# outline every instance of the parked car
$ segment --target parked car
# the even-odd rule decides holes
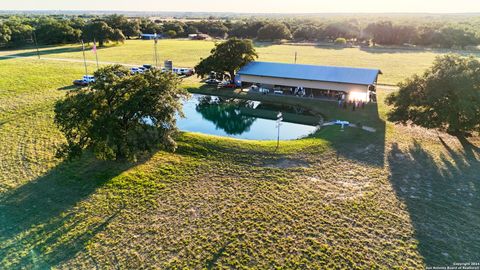
[[[221,81],[213,78],[212,78],[205,80],[205,83],[209,85],[217,85],[221,83]]]
[[[84,75],[82,79],[78,80],[74,80],[73,83],[75,85],[82,86],[86,86],[90,84],[95,82],[95,77],[92,75]]]
[[[144,64],[142,67],[148,70],[152,68],[152,65],[148,64]]]
[[[172,68],[172,72],[178,75],[182,75],[180,73],[180,70],[177,68]]]
[[[144,72],[144,70],[142,68],[134,67],[130,69],[130,73],[133,74],[143,74]]]
[[[251,91],[260,92],[258,93],[266,94],[270,93],[270,89],[262,87],[260,87],[256,85],[252,85],[250,88]]]
[[[194,70],[191,68],[179,68],[179,73],[182,75],[188,76],[192,76],[194,74]]]
[[[74,80],[73,83],[74,85],[79,86],[87,86],[88,84],[87,82],[82,79],[78,80]]]
[[[274,90],[274,94],[279,95],[283,95],[284,94],[282,90]]]
[[[258,92],[265,94],[267,94],[271,91],[267,88],[258,88]]]

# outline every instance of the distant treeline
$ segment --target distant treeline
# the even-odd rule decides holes
[[[102,47],[105,42],[122,42],[126,39],[135,38],[142,33],[151,34],[156,33],[166,37],[175,38],[186,37],[190,34],[202,33],[217,38],[233,37],[255,39],[261,41],[286,40],[313,42],[328,42],[360,44],[368,46],[375,45],[416,45],[440,48],[455,48],[462,49],[468,46],[476,46],[480,44],[480,26],[478,21],[443,21],[435,20],[431,22],[425,21],[393,21],[375,18],[370,21],[351,19],[323,20],[301,19],[260,19],[248,18],[232,20],[228,19],[188,20],[152,20],[148,18],[129,18],[123,15],[114,14],[100,17],[62,16],[24,16],[0,17],[0,44],[9,47],[15,47],[34,42],[35,37],[39,44],[47,45],[77,42],[82,39],[86,42],[90,42],[96,39]]]

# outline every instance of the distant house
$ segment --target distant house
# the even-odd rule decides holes
[[[274,89],[293,94],[295,90],[301,89],[302,95],[313,97],[336,97],[344,95],[349,99],[354,99],[368,101],[372,93],[376,91],[376,87],[378,76],[383,73],[378,69],[327,66],[309,65],[279,63],[263,62],[252,62],[240,69],[237,75],[237,79],[243,83],[252,83],[267,88]]]
[[[142,34],[140,35],[141,39],[146,40],[154,40],[156,38],[161,39],[159,38],[163,38],[162,34]]]

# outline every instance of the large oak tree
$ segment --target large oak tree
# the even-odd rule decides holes
[[[458,135],[466,135],[480,130],[480,61],[472,57],[463,57],[456,55],[445,55],[437,58],[432,67],[420,76],[416,75],[400,84],[400,91],[387,96],[386,103],[393,106],[393,110],[388,113],[389,120],[399,123],[417,125],[428,128],[434,128]]]
[[[212,48],[211,55],[201,61],[195,68],[198,75],[202,77],[209,75],[212,71],[223,74],[228,74],[231,80],[234,80],[235,74],[240,68],[253,61],[258,57],[251,40],[243,40],[235,38],[232,38],[222,43],[216,44],[215,48]]]
[[[117,65],[103,68],[95,73],[96,81],[92,86],[71,92],[65,99],[58,102],[55,107],[55,121],[65,136],[67,141],[59,151],[59,155],[71,158],[80,156],[85,149],[92,149],[97,158],[106,160],[125,159],[134,160],[140,155],[162,146],[170,150],[175,150],[176,144],[172,137],[176,130],[176,114],[182,115],[182,105],[181,98],[185,98],[189,94],[180,87],[180,78],[170,73],[163,73],[156,69],[144,74],[131,75],[127,68]]]

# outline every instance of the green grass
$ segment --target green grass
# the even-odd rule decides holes
[[[177,139],[180,148],[174,153],[159,151],[134,164],[96,161],[88,152],[81,160],[66,162],[54,157],[55,149],[64,139],[53,123],[53,103],[65,95],[65,87],[83,72],[82,65],[27,59],[0,60],[0,268],[12,269],[85,268],[116,268],[127,269],[150,268],[197,268],[376,269],[421,269],[425,265],[450,265],[454,262],[475,261],[479,253],[480,195],[480,140],[472,139],[470,144],[452,137],[418,128],[403,127],[383,122],[387,107],[380,102],[378,113],[373,107],[360,111],[334,111],[328,104],[294,99],[279,99],[275,101],[291,104],[300,103],[327,116],[356,120],[366,117],[365,121],[379,129],[376,134],[349,128],[342,132],[336,127],[326,128],[309,138],[281,143],[279,151],[275,151],[275,142],[244,141],[182,132]],[[192,79],[184,86],[191,88],[199,83]],[[387,91],[379,90],[379,97],[382,101]],[[121,46],[104,50],[124,50]]]
[[[383,49],[335,48],[293,45],[272,45],[264,43],[257,43],[256,47],[261,61],[267,61],[293,63],[295,52],[298,56],[298,63],[373,68],[380,68],[384,73],[378,81],[385,84],[395,84],[416,73],[420,73],[430,66],[435,57],[447,51],[430,51]],[[159,41],[158,48],[160,64],[166,59],[173,60],[175,66],[193,67],[199,62],[200,58],[208,56],[211,49],[214,45],[213,41],[167,40]],[[112,45],[98,50],[99,61],[136,64],[154,63],[153,41],[131,40],[122,45]],[[77,59],[82,60],[81,45],[68,45],[64,46],[46,47],[41,49],[42,57]],[[36,56],[36,51],[32,48],[23,50],[9,51],[0,51],[0,55]],[[88,50],[86,54],[88,60],[95,61],[95,55]]]

